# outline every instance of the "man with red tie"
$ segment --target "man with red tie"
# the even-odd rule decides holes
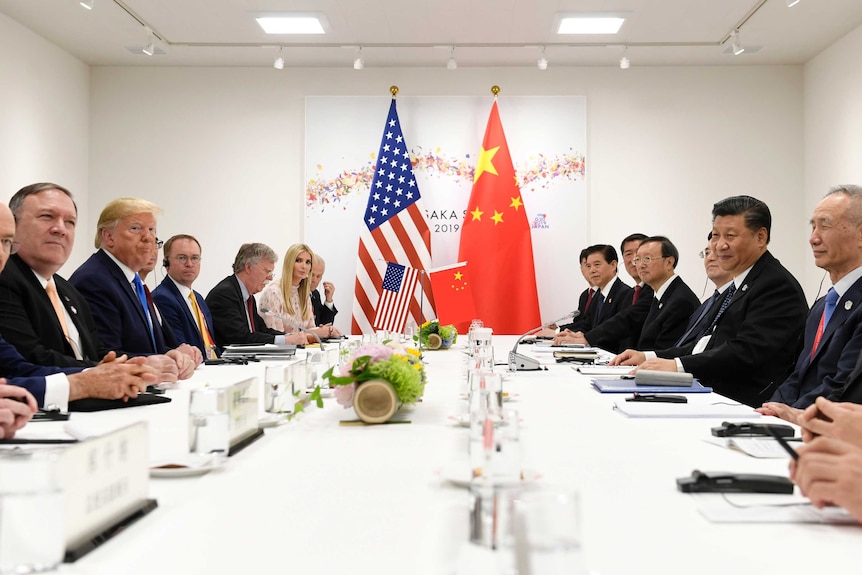
[[[759,411],[795,422],[803,410],[814,402],[818,396],[830,396],[844,387],[862,351],[862,187],[846,185],[833,188],[818,204],[811,219],[811,234],[809,239],[816,265],[829,273],[832,286],[825,295],[815,302],[808,316],[805,332],[804,347],[791,374]]]

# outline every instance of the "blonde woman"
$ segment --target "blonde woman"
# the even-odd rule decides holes
[[[281,277],[279,281],[271,283],[264,288],[260,296],[259,307],[271,310],[273,314],[264,314],[263,318],[268,327],[289,333],[295,333],[301,331],[297,326],[310,330],[320,338],[338,337],[342,334],[330,324],[315,326],[314,317],[310,294],[310,278],[314,257],[313,251],[306,244],[294,244],[288,249],[284,259]],[[316,341],[310,334],[306,334],[309,343]]]

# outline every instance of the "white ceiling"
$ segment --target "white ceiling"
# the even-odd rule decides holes
[[[783,0],[96,0],[92,12],[81,8],[77,0],[0,0],[0,11],[89,64],[96,65],[197,66],[271,66],[281,45],[287,67],[351,67],[359,45],[367,67],[419,66],[445,66],[451,45],[460,68],[483,66],[535,66],[542,45],[551,66],[616,66],[625,46],[633,66],[658,65],[721,65],[802,64],[862,23],[862,0],[804,0],[790,9]],[[554,34],[555,16],[574,12],[626,13],[627,19],[617,36],[565,37]],[[270,12],[299,12],[323,15],[329,31],[323,36],[267,36],[252,17]],[[723,53],[722,41],[741,22],[740,41],[747,46],[763,46],[761,51],[736,57]],[[146,43],[144,28],[136,17],[156,31],[165,54],[152,57],[129,53],[128,47],[141,49]]]

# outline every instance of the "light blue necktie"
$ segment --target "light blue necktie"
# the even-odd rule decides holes
[[[158,352],[158,350],[156,346],[153,332],[152,319],[149,312],[149,308],[147,299],[143,284],[140,276],[136,273],[133,278],[133,282],[136,293],[141,304],[147,321],[147,325],[151,341],[153,347],[153,351]]]
[[[827,326],[836,307],[837,301],[838,303],[839,296],[833,287],[829,289],[825,298],[824,318],[824,328]]]

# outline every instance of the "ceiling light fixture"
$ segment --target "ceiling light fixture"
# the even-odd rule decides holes
[[[316,17],[304,15],[294,15],[286,16],[264,16],[255,18],[266,34],[324,34],[325,32],[320,20]]]
[[[144,29],[146,33],[146,46],[142,50],[143,54],[148,56],[152,56],[155,52],[155,38],[153,33],[150,28],[145,26]]]
[[[454,56],[455,46],[453,45],[450,49],[450,54],[446,66],[448,70],[456,70],[458,66],[457,62]]]
[[[732,51],[734,56],[738,56],[745,52],[745,48],[741,44],[739,41],[739,31],[735,30],[731,35],[732,41]]]
[[[285,64],[282,55],[283,47],[280,47],[278,55],[274,61],[273,67],[278,70],[282,70]]]
[[[545,46],[541,46],[541,53],[540,57],[537,62],[537,66],[539,70],[546,70],[548,66],[548,61],[545,56]]]
[[[628,57],[627,56],[627,47],[626,45],[623,52],[623,56],[620,58],[619,65],[621,69],[625,70],[630,68],[630,61]]]
[[[360,45],[358,53],[358,56],[354,59],[353,66],[355,70],[362,70],[364,67],[364,61],[362,57],[362,49]]]
[[[560,34],[616,34],[625,20],[625,18],[617,16],[573,16],[575,17],[561,17],[557,33]]]
[[[800,0],[787,0],[787,7],[789,8],[794,6],[800,2]]]
[[[93,9],[95,0],[80,0],[79,4],[84,8],[88,10],[92,10]]]

